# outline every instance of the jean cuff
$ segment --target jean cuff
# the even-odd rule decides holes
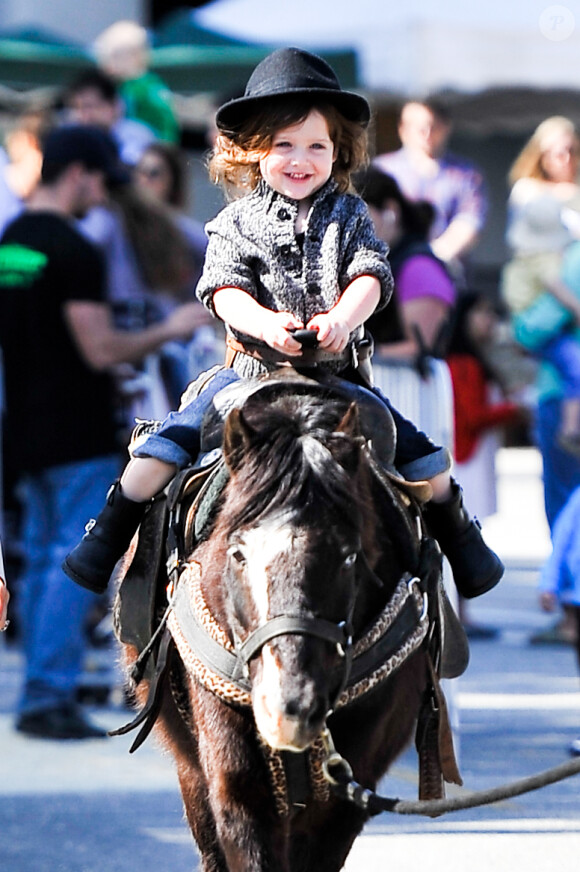
[[[172,441],[156,434],[152,434],[140,444],[131,449],[131,456],[139,458],[152,457],[168,464],[176,465],[180,469],[184,468],[193,462],[196,459],[191,457],[189,453]]]
[[[451,455],[447,448],[442,447],[434,452],[412,461],[399,467],[399,471],[407,481],[419,481],[428,480],[439,474],[450,470],[452,463]]]

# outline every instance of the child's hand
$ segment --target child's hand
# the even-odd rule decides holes
[[[539,594],[539,600],[540,606],[543,611],[549,612],[553,612],[557,608],[558,600],[555,594],[551,592],[546,591]]]
[[[263,317],[259,332],[259,337],[271,347],[274,349],[290,356],[300,356],[302,349],[302,345],[287,331],[291,328],[300,329],[304,326],[293,314],[286,312],[279,312],[265,311]]]
[[[350,334],[349,328],[346,322],[336,317],[332,312],[322,313],[315,316],[308,322],[307,329],[316,330],[318,334],[318,342],[320,347],[328,351],[335,352],[342,352],[347,346]]]

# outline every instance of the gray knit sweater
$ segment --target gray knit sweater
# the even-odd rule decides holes
[[[338,301],[345,288],[356,278],[363,275],[375,275],[381,283],[381,298],[378,309],[387,304],[392,292],[392,275],[387,259],[388,247],[377,239],[365,204],[358,195],[338,193],[335,181],[331,179],[314,197],[301,246],[296,238],[295,227],[298,203],[279,194],[262,181],[254,191],[224,208],[206,227],[209,239],[203,274],[197,288],[197,296],[213,312],[213,293],[221,287],[237,287],[247,292],[262,305],[274,311],[290,311],[305,324],[316,314],[329,311]],[[233,366],[243,376],[250,376],[264,370],[264,365],[245,356]],[[243,340],[247,338],[228,327],[232,334]]]

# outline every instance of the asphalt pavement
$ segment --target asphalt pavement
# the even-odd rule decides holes
[[[0,735],[0,871],[5,872],[154,872],[190,872],[198,868],[192,838],[184,821],[173,763],[151,738],[133,756],[128,753],[132,736],[80,742],[43,741],[23,737],[13,730],[13,712],[21,679],[22,659],[19,650],[0,639]],[[567,744],[580,735],[580,685],[574,650],[568,645],[531,645],[529,636],[552,625],[554,619],[538,610],[536,588],[539,566],[549,551],[549,537],[543,514],[539,459],[534,449],[507,449],[498,456],[499,513],[484,524],[485,535],[507,563],[506,577],[496,590],[469,605],[470,620],[498,631],[493,638],[471,639],[471,660],[465,676],[447,684],[446,692],[456,725],[459,762],[465,786],[448,790],[448,795],[489,788],[541,771],[568,760]],[[432,819],[383,815],[370,822],[347,861],[346,872],[394,870],[401,872],[418,872],[427,866],[435,872],[479,872],[524,870],[528,872],[576,872],[580,855],[580,775],[503,803]],[[115,650],[91,651],[86,668],[116,685],[106,704],[89,706],[93,719],[110,730],[131,717],[125,706]],[[410,749],[382,782],[380,792],[409,799],[416,799],[416,756]]]

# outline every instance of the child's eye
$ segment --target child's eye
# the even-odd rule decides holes
[[[277,148],[286,148],[290,147],[291,143],[287,141],[281,140],[276,142],[275,141],[274,146]]]

